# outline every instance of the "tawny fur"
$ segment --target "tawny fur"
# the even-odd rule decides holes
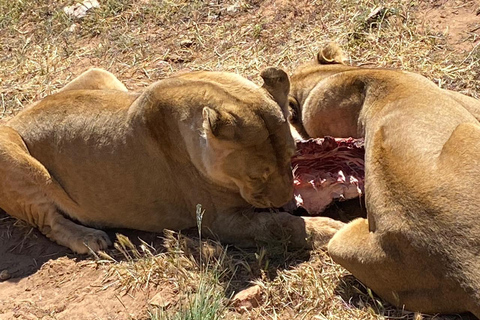
[[[79,253],[104,249],[111,243],[105,232],[95,229],[99,227],[119,227],[161,232],[165,228],[177,230],[196,226],[196,205],[200,203],[205,211],[202,223],[203,230],[225,242],[246,246],[265,241],[285,240],[294,246],[324,245],[343,224],[324,218],[300,218],[281,212],[254,212],[253,207],[265,208],[281,206],[292,198],[293,190],[290,158],[295,148],[286,119],[289,82],[287,75],[281,70],[270,68],[261,73],[265,83],[262,88],[235,74],[216,72],[202,72],[186,73],[156,82],[138,94],[128,92],[123,84],[110,73],[100,69],[92,69],[75,79],[58,93],[47,97],[26,109],[0,127],[0,207],[13,216],[27,221],[51,239]]]
[[[480,101],[458,93],[441,89],[421,75],[393,70],[365,69],[339,64],[321,64],[317,62],[298,69],[292,77],[290,103],[297,113],[293,123],[304,136],[321,137],[325,135],[365,137],[365,170],[366,174],[365,195],[368,218],[354,220],[339,231],[328,244],[328,251],[333,258],[379,295],[393,304],[410,310],[431,313],[448,313],[470,311],[480,318],[480,227],[476,222],[480,215],[480,199],[476,193],[480,186]]]

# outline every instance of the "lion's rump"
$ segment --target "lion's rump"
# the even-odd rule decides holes
[[[334,200],[345,200],[355,198],[364,194],[364,146],[363,139],[355,139],[351,138],[343,139],[328,137],[323,138],[298,141],[296,153],[292,159],[292,165],[294,174],[295,198],[297,206],[305,208],[311,215],[316,215],[321,214]]]

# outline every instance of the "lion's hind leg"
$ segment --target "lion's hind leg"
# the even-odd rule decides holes
[[[351,272],[354,276],[384,299],[393,304],[411,311],[416,311],[428,313],[459,312],[468,311],[465,293],[450,279],[445,276],[441,261],[436,257],[413,246],[406,237],[399,232],[371,232],[366,219],[360,218],[351,222],[339,231],[330,241],[328,245],[328,251],[333,260],[341,265]]]
[[[117,79],[113,74],[105,70],[98,68],[92,68],[82,73],[80,76],[79,76],[74,79],[58,91],[77,90],[117,90],[126,92],[128,91],[124,84]]]
[[[76,204],[68,196],[60,185],[52,178],[47,170],[43,165],[30,155],[22,139],[16,131],[9,127],[0,126],[0,207],[14,217],[21,219],[36,227],[50,239],[64,246],[68,247],[76,253],[88,253],[90,249],[96,251],[104,249],[111,243],[105,232],[79,225],[64,217],[58,207],[57,202]]]

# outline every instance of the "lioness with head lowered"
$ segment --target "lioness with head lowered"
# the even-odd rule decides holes
[[[328,251],[332,258],[382,297],[395,305],[409,310],[433,313],[471,312],[480,318],[480,226],[477,222],[480,216],[480,199],[475,192],[480,189],[480,101],[451,91],[443,90],[422,76],[413,73],[391,70],[358,68],[344,65],[334,55],[328,60],[334,64],[316,63],[300,67],[292,77],[290,107],[297,112],[293,122],[304,135],[315,137],[327,135],[340,136],[363,136],[365,140],[365,196],[368,218],[354,220],[339,231],[329,242]]]
[[[111,243],[105,232],[95,229],[101,227],[119,227],[158,232],[166,228],[177,230],[196,226],[195,207],[200,203],[205,211],[202,224],[205,231],[226,242],[242,245],[251,245],[258,241],[269,241],[286,236],[293,246],[323,245],[342,225],[326,218],[301,218],[282,212],[255,212],[254,208],[280,207],[292,198],[293,189],[290,159],[295,147],[285,116],[289,83],[287,75],[281,70],[270,68],[261,73],[265,83],[262,88],[235,74],[216,72],[193,72],[158,81],[140,93],[131,93],[110,73],[97,69],[90,70],[74,80],[58,93],[47,97],[26,109],[0,127],[0,207],[11,215],[29,222],[51,239],[79,253],[106,248]]]

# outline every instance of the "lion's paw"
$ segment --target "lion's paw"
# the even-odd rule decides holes
[[[325,247],[328,243],[331,238],[346,224],[344,223],[330,218],[324,217],[305,217],[306,228],[309,240],[315,248]]]
[[[78,233],[69,237],[67,246],[76,253],[81,254],[85,254],[98,251],[107,249],[112,243],[107,234],[103,231],[90,228],[86,228],[80,233]]]

